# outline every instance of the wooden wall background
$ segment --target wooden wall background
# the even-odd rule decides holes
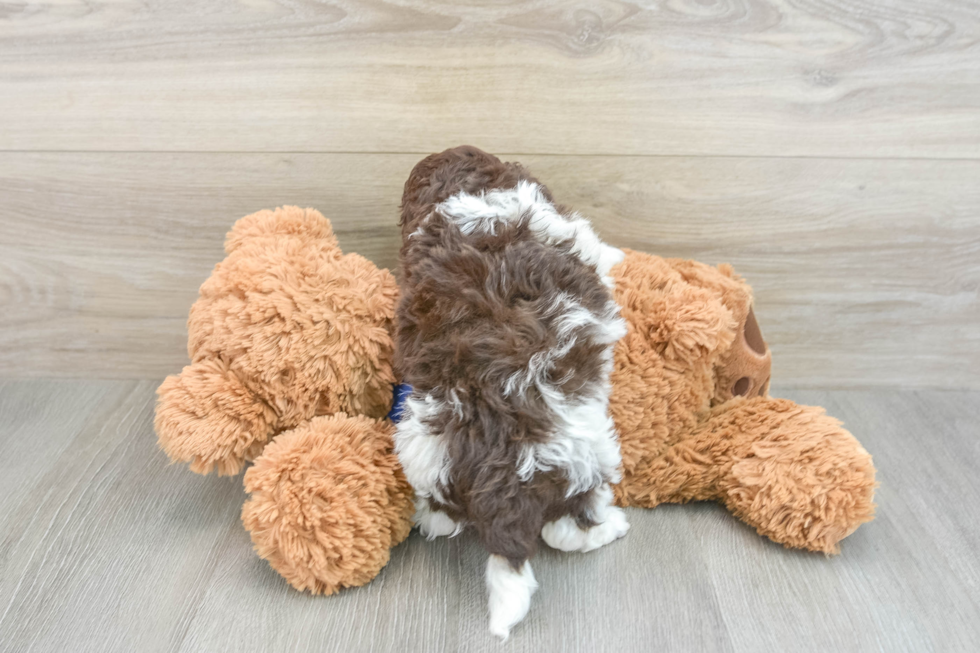
[[[185,318],[199,285],[222,255],[222,236],[238,216],[284,203],[315,206],[332,219],[343,246],[388,267],[396,263],[396,210],[402,182],[420,156],[464,142],[525,162],[567,203],[590,215],[608,241],[656,253],[733,263],[757,289],[757,313],[773,350],[776,379],[785,384],[836,387],[883,385],[980,388],[980,3],[975,0],[560,0],[451,2],[252,0],[194,3],[124,0],[0,1],[0,376],[157,378],[185,364]]]

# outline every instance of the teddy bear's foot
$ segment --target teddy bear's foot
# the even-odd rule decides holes
[[[416,512],[413,518],[415,524],[423,535],[429,540],[444,536],[454,537],[462,531],[463,525],[452,520],[444,511],[433,510],[428,499],[420,496],[416,501]]]
[[[389,549],[408,537],[413,509],[412,494],[392,448],[392,425],[385,421],[340,414],[316,418],[276,437],[245,475],[245,489],[252,495],[242,508],[242,520],[258,553],[295,588],[328,595],[342,588],[362,585],[374,578],[389,559]]]
[[[767,414],[769,429],[753,443],[747,455],[735,459],[730,475],[723,483],[725,487],[724,501],[731,511],[752,526],[761,534],[787,546],[832,554],[839,552],[839,542],[874,517],[875,470],[870,455],[850,433],[843,429],[838,421],[824,414],[823,409],[796,405],[784,400],[756,400],[771,407]]]

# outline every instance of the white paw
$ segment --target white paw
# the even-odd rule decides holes
[[[563,551],[570,552],[574,551],[587,552],[601,547],[624,536],[628,531],[630,526],[622,509],[615,507],[608,507],[605,521],[586,530],[580,528],[572,517],[566,515],[560,519],[545,525],[542,530],[542,537],[550,547]]]
[[[612,506],[608,508],[605,521],[593,527],[588,531],[589,539],[589,548],[583,549],[583,551],[589,551],[605,545],[625,536],[629,530],[630,526],[626,518],[625,512],[619,507]]]
[[[462,529],[462,525],[455,522],[445,513],[440,511],[433,511],[430,507],[427,499],[420,498],[417,502],[416,511],[413,521],[423,535],[430,540],[442,536],[456,536]]]
[[[460,532],[462,527],[451,519],[449,516],[441,512],[432,512],[427,519],[418,524],[421,533],[429,540],[442,536],[455,536]]]
[[[548,546],[555,549],[568,552],[581,550],[585,542],[586,532],[580,529],[573,518],[567,515],[555,521],[546,523],[542,529],[541,535]]]

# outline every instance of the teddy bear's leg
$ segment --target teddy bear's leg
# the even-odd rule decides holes
[[[874,516],[875,470],[870,455],[850,433],[835,419],[826,415],[822,408],[800,406],[786,400],[759,400],[755,406],[746,405],[747,418],[744,422],[744,434],[751,439],[751,446],[738,452],[720,483],[720,498],[734,514],[756,529],[759,533],[787,546],[828,553],[839,553],[839,542]]]
[[[242,510],[242,521],[250,533],[256,552],[298,590],[308,590],[315,594],[331,594],[345,587],[361,586],[374,578],[389,560],[391,548],[405,539],[411,529],[412,493],[393,450],[391,422],[360,416],[351,418],[341,413],[316,418],[280,435],[268,445],[245,475],[245,488],[251,495]]]
[[[155,421],[159,444],[172,460],[189,463],[191,470],[205,474],[216,468],[219,475],[232,475],[238,473],[246,461],[255,458],[274,432],[277,416],[273,410],[250,391],[229,367],[219,360],[208,360],[186,366],[179,375],[168,377],[157,390],[158,398]]]
[[[586,515],[596,525],[582,530],[574,516],[566,515],[557,520],[545,524],[541,532],[542,538],[552,548],[568,552],[574,551],[585,552],[596,549],[624,536],[630,528],[623,509],[612,505],[613,491],[607,483],[592,491],[591,506]]]
[[[654,459],[643,461],[630,471],[616,490],[619,504],[652,507],[664,502],[718,500],[761,534],[787,546],[831,553],[838,551],[838,542],[873,517],[874,469],[871,458],[856,439],[820,408],[800,406],[790,400],[762,398],[736,399],[714,409],[713,415],[685,438]]]

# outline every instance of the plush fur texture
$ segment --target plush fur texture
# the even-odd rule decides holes
[[[344,412],[382,418],[390,407],[393,381],[391,332],[398,289],[393,276],[356,254],[342,254],[329,222],[315,210],[286,206],[274,211],[262,211],[240,219],[226,237],[227,258],[216,266],[210,278],[204,282],[188,319],[190,364],[179,375],[168,377],[159,389],[155,425],[160,445],[174,461],[188,462],[193,470],[204,474],[215,468],[220,475],[238,473],[246,461],[255,458],[276,433],[299,425],[315,416]]]
[[[352,419],[342,413],[332,416],[318,417],[275,439],[245,474],[245,489],[252,494],[243,507],[242,518],[258,553],[295,588],[329,595],[344,587],[360,586],[373,578],[388,561],[390,548],[408,537],[412,508],[412,491],[404,477],[392,447],[392,423],[360,416]]]
[[[562,543],[580,542],[577,551],[596,547],[627,533],[626,518],[612,505],[608,483],[619,480],[620,454],[608,408],[613,346],[627,331],[609,289],[608,270],[622,259],[622,252],[601,242],[586,220],[554,204],[548,191],[516,164],[507,164],[473,147],[460,147],[428,158],[418,165],[407,182],[403,201],[402,298],[398,312],[398,367],[414,390],[396,434],[396,451],[419,498],[421,527],[429,536],[450,530],[449,524],[473,526],[492,557],[487,570],[492,632],[504,638],[529,607],[533,576],[529,563],[546,523],[561,520],[579,536],[563,538]],[[510,570],[498,569],[500,558],[509,561]]]
[[[397,289],[393,276],[355,254],[342,255],[328,221],[315,210],[286,207],[261,212],[240,219],[226,237],[227,256],[202,286],[188,323],[191,363],[180,375],[168,377],[159,389],[155,423],[160,445],[173,460],[186,462],[198,473],[236,474],[247,460],[256,459],[244,482],[252,496],[243,508],[242,519],[258,552],[297,589],[326,594],[371,580],[388,560],[390,548],[408,536],[413,508],[410,489],[393,452],[392,425],[383,419],[392,401],[393,322]]]
[[[629,330],[616,348],[610,409],[619,431],[624,470],[623,479],[614,489],[620,506],[654,507],[664,502],[717,500],[761,534],[788,546],[836,554],[841,540],[874,516],[875,471],[870,456],[855,438],[819,408],[800,406],[790,401],[768,397],[770,357],[751,310],[751,290],[727,265],[716,268],[692,261],[667,259],[627,250],[626,260],[614,270],[617,297]]]

